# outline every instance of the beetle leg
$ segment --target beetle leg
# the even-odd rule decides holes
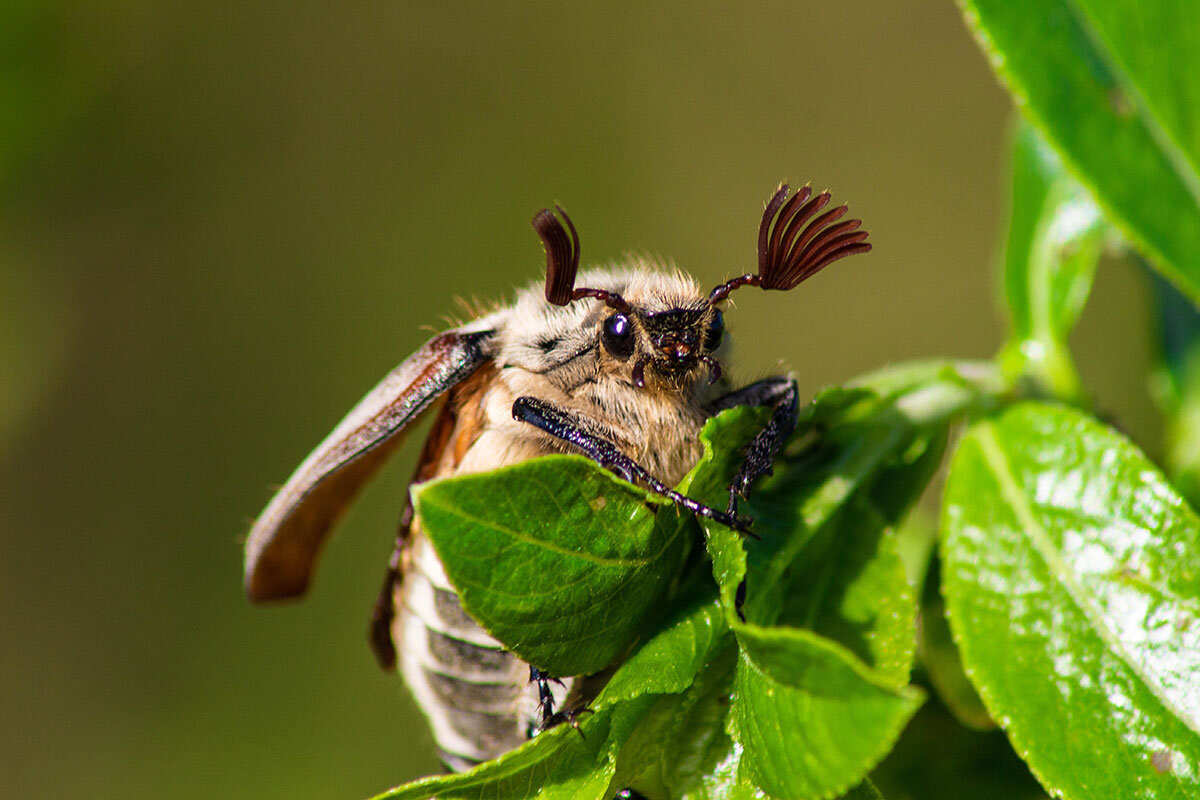
[[[548,721],[543,725],[543,730],[565,723],[570,725],[579,735],[582,739],[587,741],[579,722],[579,718],[586,714],[594,714],[594,710],[587,706],[577,707],[578,708],[565,709],[552,715]]]
[[[551,680],[557,680],[530,664],[530,683],[536,683],[538,691],[538,709],[540,716],[540,725],[541,729],[547,728],[554,716],[553,706],[554,700],[549,684]]]
[[[729,485],[730,498],[726,513],[736,515],[738,498],[745,499],[753,482],[760,477],[771,474],[775,457],[795,428],[799,412],[798,399],[798,387],[792,378],[776,377],[762,380],[718,398],[711,405],[714,414],[725,409],[745,405],[758,407],[774,406],[774,410],[766,425],[744,449],[744,461]],[[747,621],[743,612],[747,588],[746,580],[744,576],[736,589],[734,605],[736,614],[742,622]]]
[[[554,700],[549,684],[553,682],[562,685],[562,681],[549,675],[530,664],[530,682],[537,684],[539,700],[538,704],[539,720],[536,728],[531,728],[529,733],[531,737],[537,733],[564,723],[570,724],[579,734],[583,736],[578,720],[581,715],[595,713],[592,709],[586,706],[580,706],[573,708],[567,708],[556,712],[553,710]]]
[[[704,505],[673,490],[653,477],[648,470],[626,455],[612,442],[583,421],[542,400],[524,395],[515,401],[512,410],[514,419],[528,423],[558,438],[573,444],[599,465],[632,482],[636,480],[653,492],[663,496],[701,516],[712,519],[743,533],[749,533],[749,522],[738,517],[733,513],[723,512]]]
[[[717,399],[712,405],[714,413],[740,405],[761,406],[774,406],[774,411],[765,426],[745,448],[743,463],[729,485],[730,498],[726,513],[731,516],[736,515],[738,498],[745,499],[753,482],[762,476],[771,474],[775,457],[795,428],[799,414],[798,389],[795,381],[789,378],[777,377],[762,380]]]

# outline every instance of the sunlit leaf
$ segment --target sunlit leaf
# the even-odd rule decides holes
[[[975,425],[962,442],[951,468],[945,497],[943,554],[945,595],[950,619],[966,668],[988,708],[1047,789],[1069,798],[1185,798],[1200,794],[1200,520],[1136,446],[1093,419],[1070,408],[1027,403]]]
[[[1106,230],[1100,212],[1085,189],[1066,172],[1058,155],[1048,146],[1034,128],[1026,123],[1018,127],[1013,142],[1010,222],[1004,257],[1004,295],[1012,329],[1000,361],[1011,377],[1027,377],[1039,383],[1040,389],[1062,399],[1080,400],[1084,392],[1067,347],[1067,338],[1087,299]]]
[[[558,676],[599,672],[636,639],[678,573],[689,545],[685,535],[687,519],[672,507],[657,515],[648,507],[647,495],[580,456],[549,456],[490,473],[427,483],[413,491],[418,515],[466,609],[481,624],[521,658]]]
[[[653,707],[653,698],[645,698],[599,711],[584,718],[578,731],[569,725],[561,725],[544,733],[517,749],[464,773],[430,778],[410,783],[379,795],[375,800],[421,800],[432,797],[452,800],[607,800],[614,790],[610,785],[615,772],[618,752],[634,728]]]
[[[598,708],[647,694],[676,694],[688,689],[704,666],[723,647],[733,647],[732,637],[716,596],[716,590],[708,576],[701,573],[693,576],[673,604],[673,611],[663,622],[656,635],[640,645],[614,673],[593,705]]]
[[[835,389],[818,397],[807,411],[796,443],[780,458],[775,474],[755,489],[747,506],[759,538],[743,541],[727,530],[703,521],[715,565],[727,550],[747,552],[749,565],[745,609],[748,620],[762,625],[783,624],[805,628],[835,639],[883,674],[891,675],[898,686],[906,683],[913,656],[915,599],[897,550],[893,529],[925,488],[940,460],[947,425],[987,394],[949,365],[929,363],[867,376],[852,389]],[[722,582],[726,603],[737,587]],[[717,570],[718,581],[728,580]]]
[[[961,0],[970,27],[1023,110],[1064,157],[1071,171],[1088,187],[1109,216],[1142,251],[1195,302],[1200,299],[1200,79],[1200,17],[1192,0],[1041,0],[1035,3],[1006,0]]]
[[[866,771],[883,757],[923,699],[919,689],[900,688],[872,673],[844,649],[805,630],[740,625],[735,629],[741,646],[736,672],[730,731],[734,740],[742,746],[739,775],[778,798],[822,797],[845,790],[861,781]]]

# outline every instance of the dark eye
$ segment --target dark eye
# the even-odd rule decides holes
[[[705,334],[704,344],[705,352],[711,352],[718,348],[723,338],[724,329],[723,316],[721,311],[717,310],[714,315]]]
[[[620,358],[627,358],[633,353],[635,341],[632,324],[625,314],[614,314],[606,319],[603,324],[603,334],[602,338],[605,348],[613,355]]]

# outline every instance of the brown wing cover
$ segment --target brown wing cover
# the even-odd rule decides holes
[[[411,532],[412,516],[411,487],[453,471],[461,461],[482,430],[483,423],[482,402],[486,388],[495,377],[497,371],[493,365],[487,364],[449,392],[448,398],[437,415],[424,444],[412,477],[405,491],[405,504],[401,519],[397,551]]]
[[[436,336],[388,375],[359,402],[327,438],[306,459],[271,500],[251,529],[245,550],[245,591],[252,601],[265,601],[299,596],[306,590],[317,555],[334,522],[361,488],[402,441],[402,434],[442,393],[470,377],[489,358],[483,346],[492,331],[465,333],[453,331]]]
[[[482,404],[486,388],[495,377],[497,369],[489,362],[463,382],[452,389],[437,415],[424,444],[416,467],[405,492],[405,503],[398,527],[397,539],[380,593],[372,610],[368,638],[372,650],[382,668],[389,671],[394,669],[397,657],[391,630],[396,611],[395,591],[403,579],[405,550],[413,532],[413,509],[410,488],[431,479],[441,472],[454,470],[482,431],[484,418]]]

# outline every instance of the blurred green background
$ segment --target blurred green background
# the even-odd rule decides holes
[[[1005,152],[1010,106],[949,0],[804,4],[371,4],[111,3],[101,6],[9,0],[0,13],[0,715],[0,797],[363,797],[436,768],[428,734],[397,678],[379,672],[365,643],[366,619],[385,566],[414,446],[364,495],[327,552],[308,600],[288,607],[252,608],[241,596],[241,537],[271,491],[365,390],[442,325],[456,295],[499,299],[540,274],[544,261],[528,220],[541,206],[560,201],[580,227],[585,262],[607,262],[635,250],[673,258],[707,285],[751,268],[761,206],[781,178],[831,188],[871,230],[875,252],[839,264],[790,295],[743,292],[729,318],[745,380],[788,366],[808,392],[886,363],[919,356],[988,357],[1001,342],[992,266],[1004,216]],[[1147,392],[1146,286],[1130,267],[1105,264],[1076,341],[1082,372],[1104,408],[1153,451],[1156,432]]]

